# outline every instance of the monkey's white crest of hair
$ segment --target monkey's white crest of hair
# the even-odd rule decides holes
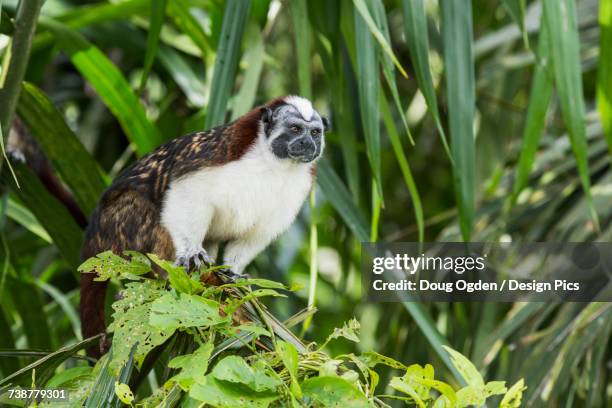
[[[295,107],[301,115],[306,121],[310,121],[314,113],[314,109],[311,102],[307,99],[299,96],[291,95],[284,98],[284,102],[291,105]]]

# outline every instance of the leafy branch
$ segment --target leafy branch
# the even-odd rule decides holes
[[[70,406],[95,406],[102,401],[108,406],[124,405],[147,407],[206,404],[215,407],[337,407],[341,404],[353,407],[386,407],[385,399],[402,401],[413,407],[454,407],[481,406],[493,395],[503,396],[499,406],[503,408],[519,407],[525,386],[522,379],[508,389],[503,381],[485,382],[473,364],[457,351],[447,347],[447,352],[467,385],[459,390],[435,378],[433,366],[407,365],[373,351],[357,355],[351,353],[332,356],[323,350],[329,342],[341,338],[359,343],[360,324],[353,319],[331,333],[322,345],[306,344],[291,334],[289,325],[281,324],[259,300],[268,296],[281,296],[286,287],[280,283],[264,279],[241,279],[236,282],[209,285],[212,270],[187,275],[182,268],[153,256],[128,251],[123,258],[106,252],[86,261],[79,269],[81,273],[100,272],[99,280],[112,279],[124,284],[120,299],[113,303],[113,323],[108,327],[114,338],[111,350],[97,362],[95,367],[73,367],[60,372],[48,380],[49,374],[39,386],[51,386],[69,389]],[[163,376],[163,385],[148,395],[138,392],[130,377],[135,370],[145,370],[144,360],[154,355],[161,365],[168,367]],[[19,373],[27,386],[28,372],[52,372],[70,355],[63,349],[61,357],[48,356]],[[389,386],[396,394],[376,394],[380,377],[374,369],[379,364],[399,371],[401,375],[390,377]],[[168,274],[168,280],[149,277],[155,264]],[[89,339],[68,349],[74,353],[97,339]],[[162,348],[165,352],[156,354],[151,351]],[[290,319],[292,325],[299,323],[299,319]],[[11,385],[0,380],[0,387]]]

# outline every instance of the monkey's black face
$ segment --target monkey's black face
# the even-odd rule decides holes
[[[324,133],[328,127],[328,122],[326,118],[322,118],[316,111],[311,112],[310,120],[306,120],[296,108],[290,105],[286,105],[273,112],[264,112],[263,117],[266,135],[271,150],[276,157],[280,159],[287,159],[302,163],[310,163],[317,159],[321,156],[324,146]]]

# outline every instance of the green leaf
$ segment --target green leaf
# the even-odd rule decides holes
[[[84,404],[80,405],[89,408],[105,407],[112,408],[120,408],[120,401],[116,393],[117,383],[127,383],[130,374],[133,366],[136,350],[136,346],[131,346],[125,360],[125,365],[120,366],[119,370],[112,370],[112,363],[116,360],[114,353],[115,343],[108,354],[102,357],[94,369],[97,373],[96,379],[92,385],[90,390],[87,394],[87,399]],[[124,387],[120,387],[120,391],[126,391]]]
[[[240,278],[234,282],[229,284],[224,284],[223,287],[245,287],[253,285],[258,286],[262,288],[277,289],[281,289],[288,290],[287,286],[280,282],[259,278],[250,278],[246,279]]]
[[[218,408],[266,408],[274,401],[281,397],[280,395],[270,392],[255,392],[247,387],[229,382],[220,381],[208,374],[205,382],[201,384],[194,384],[189,393],[190,397],[197,400]]]
[[[190,277],[184,267],[175,265],[171,262],[161,259],[154,254],[148,254],[149,258],[162,269],[167,272],[171,286],[178,291],[189,294],[193,294],[202,290],[203,286],[200,282]]]
[[[343,337],[349,340],[354,342],[359,343],[360,341],[358,334],[360,329],[360,324],[356,319],[352,319],[347,322],[345,322],[341,328],[335,328],[333,332],[328,336],[326,340],[320,348],[325,347],[331,340]]]
[[[393,377],[389,384],[390,387],[407,395],[412,399],[412,401],[421,408],[427,408],[419,392],[413,388],[413,385],[408,383],[399,377]]]
[[[366,27],[370,30],[372,35],[378,42],[382,50],[393,62],[404,77],[408,76],[396,57],[389,43],[385,37],[380,31],[371,15],[366,2],[363,0],[353,0],[356,9],[363,19]],[[356,30],[359,30],[359,26],[362,25],[360,22],[356,24]],[[356,47],[362,47],[364,44],[358,42]],[[377,80],[377,76],[371,79],[372,80]]]
[[[484,389],[487,397],[495,395],[499,395],[504,394],[508,391],[505,385],[505,381],[489,381],[491,382],[487,382]]]
[[[220,304],[216,301],[198,296],[181,293],[176,297],[170,293],[168,293],[153,302],[151,307],[150,324],[157,328],[165,330],[173,330],[178,328],[210,326],[228,322],[229,317],[223,317],[219,314]]]
[[[395,72],[392,60],[387,54],[383,54],[381,60],[382,58],[383,73],[392,96],[395,107],[399,114],[405,131],[408,137],[410,144],[414,146],[415,143],[411,134],[407,121],[405,111],[401,104],[399,93],[395,76]],[[372,2],[374,19],[387,42],[391,42],[387,18],[384,5],[382,0],[376,0]]]
[[[282,384],[281,380],[275,376],[269,376],[265,369],[257,361],[253,366],[249,366],[244,359],[238,356],[227,356],[216,364],[211,373],[212,376],[218,380],[228,381],[228,382],[244,384],[255,392],[274,390]]]
[[[509,389],[504,396],[500,404],[500,408],[519,408],[521,405],[523,391],[527,388],[524,384],[524,380],[520,379],[513,385]]]
[[[303,395],[301,388],[298,381],[298,374],[299,356],[297,350],[293,344],[282,341],[276,341],[276,351],[280,357],[284,365],[287,369],[290,375],[291,381],[290,388],[292,395],[299,399],[301,399]]]
[[[368,367],[372,368],[379,364],[382,364],[392,368],[406,370],[407,366],[400,362],[392,358],[383,355],[374,351],[368,351],[359,356],[359,359],[365,363]]]
[[[53,388],[61,387],[68,388],[73,384],[85,378],[90,378],[92,374],[92,367],[86,366],[75,366],[77,367],[72,367],[65,370],[61,371],[56,374],[46,383],[46,387]]]
[[[298,88],[302,97],[309,99],[312,97],[311,72],[310,66],[312,42],[312,32],[309,21],[306,0],[295,0],[288,3],[290,12],[292,24],[294,28],[294,37],[297,60],[297,66]]]
[[[233,85],[240,52],[240,46],[249,13],[251,1],[247,0],[227,0],[223,15],[223,22],[216,56],[210,93],[204,126],[205,130],[221,124],[225,122],[225,116],[227,104]]]
[[[523,143],[516,171],[516,175],[511,198],[511,204],[515,203],[520,193],[526,186],[535,159],[535,155],[539,144],[540,138],[545,129],[546,113],[549,105],[552,92],[553,80],[552,73],[550,70],[550,42],[548,30],[542,29],[538,38],[537,58],[529,100],[528,110],[522,137]],[[544,17],[541,18],[541,26],[545,27]]]
[[[404,28],[408,47],[413,63],[417,81],[420,89],[423,94],[429,110],[433,118],[444,148],[451,162],[453,162],[452,156],[441,121],[431,73],[428,55],[430,47],[428,37],[427,17],[425,11],[423,0],[402,0],[401,4],[404,17]]]
[[[419,242],[424,242],[424,233],[425,227],[421,199],[413,177],[400,139],[389,109],[386,99],[381,96],[381,111],[383,116],[383,120],[397,160],[411,198],[419,235]]]
[[[364,23],[364,18],[356,4],[360,2],[355,2],[356,8],[354,13],[356,60],[356,76],[361,79],[358,83],[360,113],[366,145],[369,163],[379,196],[383,201],[383,196],[381,180],[381,153],[379,119],[379,98],[380,88],[377,50],[374,42],[374,38]]]
[[[453,349],[447,346],[443,346],[450,356],[452,361],[454,365],[468,385],[478,387],[484,389],[485,385],[482,376],[471,361],[464,356],[460,353]]]
[[[210,45],[206,34],[200,24],[191,13],[189,9],[189,3],[184,0],[173,0],[168,3],[167,12],[172,19],[174,23],[180,30],[182,32],[188,36],[199,49],[203,57],[210,51]]]
[[[318,172],[317,181],[323,192],[332,205],[358,240],[364,242],[369,241],[369,225],[359,208],[344,185],[339,177],[326,159],[323,159],[318,162]]]
[[[245,53],[241,65],[245,65],[242,84],[233,101],[232,120],[236,119],[243,115],[253,108],[256,98],[264,61],[265,53],[265,46],[262,34],[258,28],[251,26],[252,30],[247,35],[252,42]]]
[[[17,112],[28,128],[46,155],[52,162],[55,168],[72,191],[77,202],[85,214],[93,212],[98,200],[107,186],[104,174],[96,162],[65,122],[62,116],[43,92],[31,83],[23,82]]]
[[[62,23],[73,29],[78,29],[96,24],[128,19],[133,16],[138,14],[145,13],[149,7],[150,0],[128,0],[116,3],[106,3],[90,4],[79,7],[72,7],[66,12],[57,16],[57,20]],[[49,47],[53,40],[53,35],[47,31],[39,30],[34,39],[32,45],[33,53],[45,47]],[[44,20],[39,23],[39,29],[45,29]]]
[[[159,38],[163,23],[166,7],[168,0],[152,0],[150,4],[151,13],[150,16],[150,23],[148,31],[147,43],[142,75],[141,80],[140,87],[141,91],[145,87],[149,73],[153,65],[158,48]]]
[[[90,258],[80,265],[78,269],[79,273],[97,273],[98,276],[93,280],[98,281],[105,281],[112,278],[133,279],[139,279],[138,277],[151,271],[151,265],[149,260],[144,256],[138,253],[131,251],[124,251],[124,255],[130,256],[130,260],[115,254],[109,250],[96,255],[95,257]]]
[[[118,120],[130,141],[134,143],[136,151],[141,156],[151,151],[162,143],[163,139],[156,128],[147,117],[143,107],[118,68],[96,47],[90,43],[80,34],[59,23],[52,21],[46,21],[48,26],[56,38],[58,44],[69,56],[75,66],[97,92],[104,103]]]
[[[585,122],[585,112],[581,71],[580,46],[577,28],[575,4],[573,0],[544,0],[544,17],[550,38],[550,50],[552,58],[555,83],[563,116],[568,132],[578,171],[593,223],[599,229],[598,215],[591,195]]]
[[[177,356],[168,363],[168,367],[173,368],[181,368],[180,372],[169,379],[168,382],[175,382],[185,391],[189,391],[194,383],[204,383],[209,360],[213,350],[213,343],[206,343],[201,346],[192,354]]]
[[[599,33],[600,40],[597,79],[597,104],[604,133],[612,156],[612,2],[608,1],[600,1],[599,17],[600,35]]]
[[[123,383],[119,383],[117,380],[115,383],[114,390],[115,394],[123,404],[131,405],[134,400],[134,395],[128,384]]]
[[[370,403],[363,393],[354,385],[348,381],[342,378],[333,376],[315,377],[305,380],[301,385],[305,397],[311,398],[317,403],[329,408],[340,408],[349,407],[360,408],[371,407]]]
[[[27,384],[31,383],[32,371],[36,369],[37,384],[46,384],[48,380],[52,377],[57,367],[67,359],[75,354],[79,351],[86,348],[99,341],[101,334],[74,344],[63,347],[56,351],[30,364],[16,372],[0,380],[0,387],[9,384]]]
[[[113,303],[113,322],[108,326],[108,331],[113,333],[113,358],[110,367],[117,372],[129,359],[133,346],[137,345],[134,354],[137,366],[141,365],[144,358],[153,348],[164,343],[174,332],[174,328],[159,328],[149,323],[151,312],[152,303],[166,292],[163,281],[145,280],[141,282],[133,282],[126,284],[126,288],[121,293],[121,299]]]
[[[48,243],[52,243],[52,239],[35,217],[28,209],[13,199],[9,197],[8,202],[7,200],[6,216],[12,219],[16,222],[20,224],[28,230]]]
[[[526,48],[529,48],[528,33],[525,26],[525,14],[526,0],[502,0],[503,5],[508,11],[511,16],[517,24],[522,34],[524,44]]]
[[[0,330],[3,334],[0,338],[0,349],[11,350],[15,349],[15,345],[13,335],[11,330],[11,326],[2,307],[0,307]],[[8,376],[9,374],[18,370],[20,366],[18,358],[0,358],[0,372],[3,378]]]
[[[451,141],[451,151],[454,163],[453,177],[456,200],[459,211],[459,224],[464,241],[470,241],[472,233],[474,218],[475,194],[475,147],[473,129],[475,102],[474,65],[472,50],[472,9],[470,0],[442,0],[440,4],[444,62],[445,69],[448,105],[449,126]]]
[[[8,184],[19,199],[32,213],[44,228],[61,254],[71,267],[76,268],[80,263],[80,247],[82,240],[82,231],[64,205],[51,195],[37,176],[24,163],[13,162],[13,166],[20,183],[20,189],[16,186],[12,176],[4,172],[0,177],[4,183]]]
[[[168,72],[192,105],[196,107],[201,107],[205,105],[206,99],[205,100],[206,87],[203,80],[189,63],[185,57],[173,49],[169,47],[161,45],[158,50],[158,57],[161,64]]]
[[[461,384],[464,385],[465,381],[451,360],[448,354],[444,349],[444,345],[447,341],[437,328],[432,318],[423,305],[415,301],[407,301],[402,303],[404,307],[411,316],[427,340],[438,356],[445,364]]]

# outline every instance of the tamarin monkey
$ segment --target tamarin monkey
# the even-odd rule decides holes
[[[309,100],[293,95],[274,100],[253,110],[231,123],[175,139],[163,145],[125,169],[104,193],[87,227],[81,255],[84,260],[109,249],[120,255],[125,250],[153,253],[164,259],[172,260],[188,269],[215,261],[219,243],[225,243],[223,264],[231,266],[230,275],[239,276],[250,261],[293,222],[313,184],[316,160],[321,156],[324,146],[324,135],[329,122],[315,110]],[[105,332],[104,303],[107,282],[93,282],[94,274],[82,274],[80,311],[84,338]]]

